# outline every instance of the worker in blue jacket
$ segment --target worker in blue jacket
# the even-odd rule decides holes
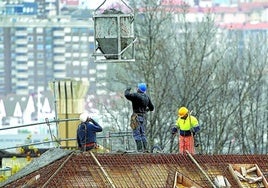
[[[146,135],[146,122],[147,124],[146,114],[148,111],[152,111],[154,110],[154,106],[151,101],[149,97],[146,93],[147,87],[145,83],[139,83],[138,85],[137,92],[130,93],[131,89],[130,87],[125,90],[125,97],[132,102],[132,108],[133,112],[131,116],[131,121],[130,125],[132,129],[133,133],[134,140],[135,140],[138,152],[148,152],[147,140]]]
[[[90,117],[89,117],[88,113],[85,112],[81,114],[79,120],[80,118],[81,123],[79,125],[77,129],[77,144],[81,151],[87,151],[93,149],[97,149],[98,145],[97,146],[96,136],[96,132],[102,132],[102,127],[94,120]]]

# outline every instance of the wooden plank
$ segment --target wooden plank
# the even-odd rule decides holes
[[[242,174],[239,174],[241,173],[236,170],[234,172],[234,174],[240,179],[246,181],[246,179],[243,175],[242,177]]]
[[[230,183],[226,177],[224,177],[225,182],[226,186],[226,188],[231,188],[231,184]]]
[[[253,172],[257,170],[256,166],[253,167],[249,169],[247,169],[247,173]]]
[[[100,168],[104,176],[110,184],[112,188],[116,188],[116,187],[113,182],[111,178],[110,178],[108,174],[102,166],[98,160],[95,156],[90,150],[89,152],[90,154],[96,163]]]
[[[259,168],[258,165],[255,165],[257,169],[257,175],[262,177],[262,182],[266,188],[267,186],[268,188],[268,183],[265,177]]]
[[[248,183],[253,184],[251,183],[256,183],[257,182],[262,181],[263,177],[262,179],[262,176],[258,176],[260,177],[247,177],[247,179]]]
[[[247,173],[246,167],[242,166],[241,166],[240,170],[241,168],[241,173],[244,177],[248,174]]]
[[[40,174],[37,175],[28,180],[21,188],[28,188],[33,187],[33,186],[40,178]]]
[[[232,175],[236,181],[239,186],[239,188],[243,188],[243,186],[240,181],[236,174],[235,173],[235,172],[231,164],[229,164],[228,167],[229,170]]]
[[[178,172],[176,172],[175,177],[173,188],[183,187],[187,187],[202,188],[202,187],[190,179],[190,178],[183,176],[184,175]]]
[[[214,181],[217,187],[226,187],[225,181],[223,176],[221,175],[217,175],[214,179]]]
[[[229,164],[229,168],[234,177],[240,186],[241,187],[243,187],[244,184],[248,184],[248,185],[252,184],[256,184],[260,185],[259,186],[268,187],[268,184],[266,179],[259,168],[256,164]],[[263,185],[261,185],[258,184],[262,184]],[[240,182],[243,181],[245,182]],[[246,169],[246,173],[245,171]]]
[[[213,188],[217,188],[216,187],[207,174],[198,163],[190,153],[186,150],[186,152],[190,158],[196,165],[206,178],[209,182]]]
[[[178,172],[175,173],[174,181],[173,188],[176,188],[177,183],[180,183],[181,185],[182,181],[182,175],[178,175]]]

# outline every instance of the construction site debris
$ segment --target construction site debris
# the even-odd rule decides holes
[[[241,188],[248,187],[263,187],[267,188],[268,186],[267,180],[259,168],[258,165],[254,164],[229,164],[229,169],[232,175],[233,173],[234,177]],[[253,185],[254,184],[256,185]]]
[[[227,178],[221,175],[217,175],[214,179],[214,182],[217,187],[218,188],[230,188],[231,186],[231,185],[227,179]]]
[[[40,174],[37,175],[28,180],[21,188],[27,188],[33,186],[33,184],[34,184],[36,180],[37,182],[40,178]]]
[[[234,171],[236,176],[241,180],[246,181],[246,179],[243,175],[239,174],[241,173],[236,170]]]

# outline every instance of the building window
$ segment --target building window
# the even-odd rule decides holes
[[[92,36],[94,35],[94,30],[95,29],[91,28],[89,30],[89,35]]]
[[[33,37],[32,36],[28,36],[28,41],[32,41],[31,42],[33,41]]]
[[[43,53],[38,53],[37,56],[38,59],[43,59]]]
[[[28,53],[28,58],[31,60],[35,59],[34,58],[34,53]]]
[[[72,41],[74,42],[78,42],[79,41],[79,37],[77,36],[73,36]]]
[[[38,44],[37,46],[37,50],[43,50],[44,48],[42,44]]]
[[[51,50],[52,49],[52,45],[48,44],[45,46],[46,50]]]
[[[92,50],[94,50],[94,43],[92,41],[89,45],[89,49]]]
[[[43,28],[37,28],[36,31],[38,33],[43,33]]]
[[[65,36],[64,39],[64,41],[69,42],[71,41],[71,37],[69,36]]]
[[[38,36],[37,39],[38,42],[43,42],[43,37],[42,36]]]

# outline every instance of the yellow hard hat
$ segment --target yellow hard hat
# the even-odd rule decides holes
[[[179,117],[183,117],[188,113],[188,109],[185,107],[180,107],[178,110],[178,115]]]

